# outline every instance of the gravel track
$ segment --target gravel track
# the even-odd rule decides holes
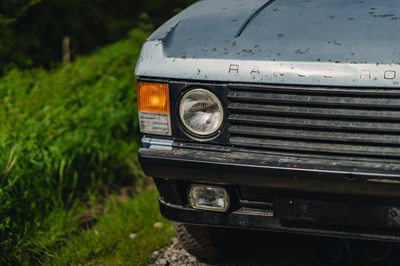
[[[203,262],[198,260],[183,249],[176,238],[173,239],[173,244],[163,249],[153,253],[153,262],[150,266],[180,266],[184,265],[193,266],[209,266],[213,265],[228,266],[266,265],[281,266],[319,266],[324,265],[353,266],[361,265],[364,266],[391,266],[400,265],[400,258],[399,245],[390,243],[385,243],[356,240],[345,240],[332,238],[318,237],[259,232],[253,233],[244,239],[238,239],[238,249],[242,252],[236,252],[230,257],[222,261],[211,261]],[[375,253],[371,255],[382,255],[386,259],[376,262],[372,262],[366,254],[366,248],[371,248]],[[384,250],[387,246],[389,251],[386,256],[378,250]]]

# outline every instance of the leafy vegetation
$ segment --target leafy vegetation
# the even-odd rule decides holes
[[[91,200],[87,195],[96,195],[96,191],[123,185],[132,185],[141,174],[135,156],[138,145],[135,82],[133,71],[134,61],[146,36],[142,30],[135,30],[130,33],[130,38],[104,48],[89,56],[77,59],[73,64],[50,71],[38,69],[29,71],[13,70],[0,80],[0,259],[0,263],[18,263],[29,264],[40,263],[56,246],[63,246],[66,242],[66,237],[75,233],[81,221],[76,216],[82,206],[78,199]]]
[[[105,213],[99,220],[97,225],[90,230],[84,231],[70,238],[67,244],[62,248],[49,256],[45,264],[50,265],[133,265],[137,266],[144,265],[148,265],[152,251],[160,248],[168,244],[174,233],[171,223],[162,218],[158,211],[157,194],[155,190],[151,190],[143,193],[134,198],[130,198],[122,201],[116,197],[110,198],[105,205]]]

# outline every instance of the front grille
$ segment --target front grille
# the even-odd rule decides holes
[[[400,159],[400,90],[391,89],[310,87],[229,85],[228,100],[230,144],[235,147],[256,149],[266,151],[282,151],[301,154],[328,154],[338,156],[349,156]]]

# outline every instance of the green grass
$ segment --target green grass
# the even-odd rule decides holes
[[[69,237],[73,236],[84,221],[78,215],[87,202],[96,202],[100,195],[105,195],[110,190],[127,185],[133,186],[142,177],[136,154],[139,136],[137,124],[135,79],[133,71],[141,46],[147,34],[140,30],[134,30],[127,39],[101,49],[91,55],[78,59],[70,65],[50,71],[40,70],[24,71],[14,70],[0,79],[0,264],[39,264],[52,253],[55,247],[61,247],[69,243]]]
[[[174,234],[171,223],[162,218],[158,211],[157,194],[156,190],[151,190],[122,202],[116,198],[112,198],[107,201],[105,205],[105,214],[100,217],[97,224],[92,229],[84,231],[70,238],[64,247],[57,251],[49,255],[45,264],[52,265],[148,265],[152,251],[156,250],[168,244],[171,238]],[[154,227],[155,223],[161,223],[162,227]]]

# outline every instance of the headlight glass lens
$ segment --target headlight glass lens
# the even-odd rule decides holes
[[[223,119],[223,109],[220,101],[214,94],[207,90],[203,89],[195,89],[186,93],[182,98],[180,102],[179,109],[180,117],[185,127],[191,132],[197,135],[204,136],[211,135],[220,129]]]

